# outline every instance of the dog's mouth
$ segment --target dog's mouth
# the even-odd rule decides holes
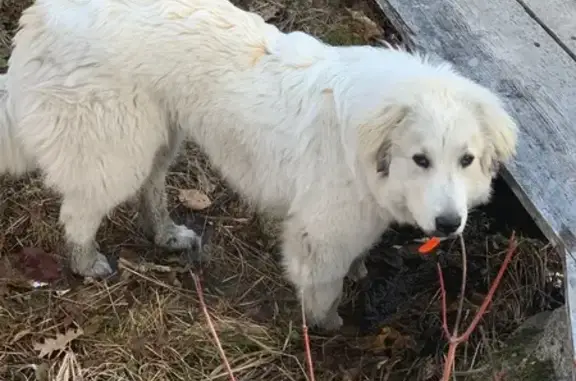
[[[441,239],[442,240],[454,239],[458,237],[461,233],[455,232],[448,233],[440,231],[441,230],[435,230],[425,229],[418,225],[417,225],[424,235],[428,237],[437,237]]]
[[[459,234],[455,232],[450,233],[446,233],[436,230],[435,231],[427,232],[426,233],[428,236],[433,237],[433,236],[445,239],[452,239],[458,237]]]

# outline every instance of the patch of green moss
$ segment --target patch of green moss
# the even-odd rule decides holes
[[[551,360],[542,361],[533,357],[534,345],[533,338],[541,334],[542,329],[535,327],[526,327],[509,338],[505,347],[494,354],[494,359],[497,363],[492,371],[499,370],[504,370],[506,375],[506,380],[515,381],[555,381],[554,368]]]
[[[533,360],[529,360],[526,365],[519,369],[518,376],[518,380],[527,381],[552,381],[555,379],[554,375],[555,373],[553,365],[550,360],[546,361]]]
[[[323,40],[328,43],[334,45],[341,45],[345,46],[350,45],[357,45],[365,43],[362,37],[352,31],[346,24],[341,27],[337,27],[329,31],[324,35]]]

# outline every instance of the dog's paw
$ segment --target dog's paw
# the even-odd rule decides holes
[[[354,282],[360,282],[360,281],[368,276],[368,272],[367,268],[363,259],[362,260],[358,260],[354,263],[349,272],[347,276],[348,278]]]
[[[102,254],[97,252],[92,255],[88,256],[84,256],[79,260],[71,260],[71,270],[76,274],[84,277],[99,278],[106,278],[114,272],[107,258]],[[76,255],[73,252],[72,255]]]
[[[187,228],[186,226],[173,224],[161,234],[156,237],[156,244],[170,250],[185,250],[200,251],[202,243],[201,237],[192,230]]]
[[[336,311],[335,313],[331,313],[323,319],[314,323],[314,326],[323,330],[327,332],[331,332],[338,331],[343,325],[343,320]]]

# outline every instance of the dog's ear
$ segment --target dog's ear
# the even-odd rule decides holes
[[[378,149],[376,155],[376,171],[383,176],[388,176],[391,158],[390,157],[390,150],[392,146],[392,142],[390,138],[385,138]]]
[[[486,100],[476,103],[476,111],[482,126],[487,144],[485,151],[482,156],[480,162],[481,166],[484,171],[492,176],[496,175],[499,169],[500,164],[507,161],[516,154],[516,149],[518,130],[518,126],[514,120],[505,109],[500,100],[495,95],[491,94]]]
[[[408,106],[398,105],[391,105],[386,107],[380,112],[368,123],[360,126],[359,137],[360,149],[366,153],[374,164],[374,170],[384,176],[388,176],[391,158],[390,153],[393,144],[392,136],[394,130],[402,123],[408,114],[409,110]]]

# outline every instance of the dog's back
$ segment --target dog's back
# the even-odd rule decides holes
[[[137,0],[128,2],[113,0],[74,1],[66,0],[39,0],[23,14],[10,61],[8,86],[19,131],[28,151],[37,156],[43,169],[54,167],[54,186],[59,187],[71,178],[81,178],[90,171],[79,170],[67,175],[55,166],[60,160],[61,148],[49,147],[46,142],[57,145],[65,141],[77,151],[84,150],[83,156],[98,155],[118,156],[128,162],[126,144],[137,150],[140,163],[146,163],[144,151],[152,152],[167,139],[166,127],[154,122],[163,113],[172,118],[200,145],[227,179],[243,191],[247,197],[262,204],[287,207],[293,197],[294,181],[315,178],[308,163],[302,168],[304,155],[318,155],[308,142],[314,138],[309,127],[329,98],[320,88],[312,88],[318,77],[326,74],[321,62],[334,51],[312,37],[301,33],[284,34],[255,14],[242,11],[226,0],[167,0],[163,1]],[[88,119],[114,104],[131,102],[131,98],[138,99],[140,114],[144,110],[154,115],[134,129],[123,118],[110,123]],[[60,119],[61,127],[55,128],[46,125],[47,114]],[[87,121],[76,127],[78,114]],[[44,114],[30,111],[44,108]],[[301,173],[297,179],[291,173]],[[324,131],[334,135],[338,131]]]
[[[33,74],[39,63],[30,62],[37,57],[48,58],[66,68],[83,64],[101,67],[103,73],[120,78],[129,74],[134,79],[156,78],[169,69],[183,76],[198,78],[203,74],[209,78],[219,66],[229,71],[236,69],[241,70],[252,66],[265,52],[267,35],[274,36],[277,31],[275,27],[264,23],[260,16],[240,10],[226,0],[168,0],[162,1],[136,0],[128,2],[111,0],[73,1],[67,0],[39,0],[25,11],[20,21],[21,29],[15,37],[15,49],[10,60],[10,70],[22,73],[20,80],[43,75],[45,80],[49,77],[43,73]],[[209,68],[198,63],[210,61]]]

